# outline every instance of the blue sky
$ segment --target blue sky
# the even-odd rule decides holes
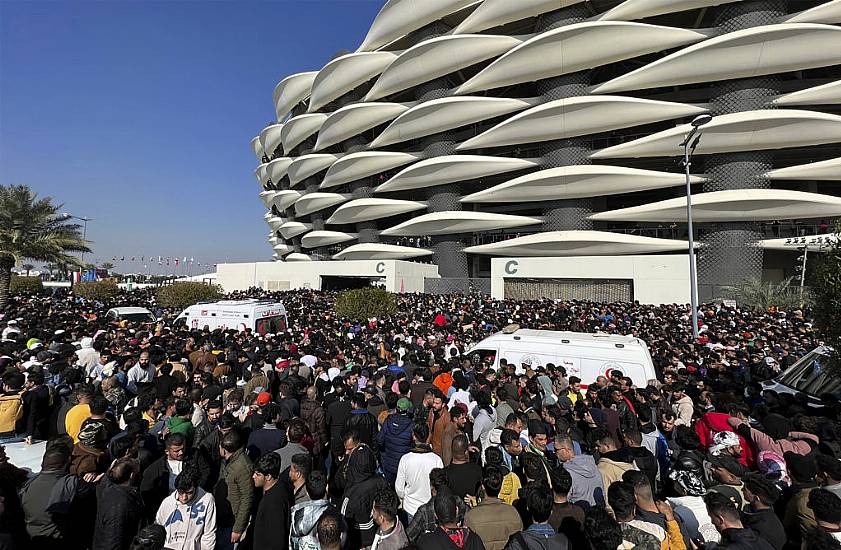
[[[141,256],[192,257],[201,262],[268,260],[271,255],[258,185],[252,173],[257,164],[249,140],[274,119],[272,92],[279,79],[294,72],[319,69],[341,49],[355,50],[383,2],[379,0],[314,0],[261,2],[195,1],[150,1],[20,2],[1,0],[0,5],[0,184],[24,184],[65,204],[65,211],[95,219],[88,226],[88,238],[94,242],[93,258],[109,262],[113,256],[137,256],[136,262],[115,262],[123,272],[142,270]]]

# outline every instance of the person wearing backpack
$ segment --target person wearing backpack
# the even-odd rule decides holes
[[[569,550],[569,542],[565,534],[557,533],[548,522],[555,501],[548,486],[545,482],[535,482],[526,488],[526,505],[533,522],[526,530],[512,534],[503,550]]]

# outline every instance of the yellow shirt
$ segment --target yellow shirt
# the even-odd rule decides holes
[[[504,476],[498,497],[498,498],[511,506],[519,497],[519,491],[521,487],[521,483],[519,477],[512,472]]]
[[[78,443],[78,436],[80,432],[82,423],[91,416],[89,404],[80,404],[71,408],[68,412],[65,419],[65,426],[67,434],[73,438],[74,443]]]

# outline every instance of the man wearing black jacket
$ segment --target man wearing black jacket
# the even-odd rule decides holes
[[[287,550],[289,541],[290,511],[292,504],[292,497],[286,484],[279,481],[281,462],[280,457],[272,451],[263,455],[255,465],[252,478],[257,489],[262,491],[263,495],[255,514],[253,527],[254,533],[253,548],[263,550]]]
[[[143,503],[139,493],[133,485],[133,480],[139,473],[139,464],[136,459],[124,458],[117,461],[110,469],[105,477],[97,486],[97,513],[93,539],[92,550],[129,550],[134,535],[143,521]]]
[[[642,446],[642,433],[635,427],[628,427],[623,430],[624,440],[626,445],[630,451],[639,470],[643,472],[649,480],[654,491],[658,489],[657,485],[658,463],[655,457],[647,448]]]
[[[367,402],[364,393],[354,393],[351,397],[352,410],[345,423],[345,430],[356,430],[359,435],[361,443],[366,443],[376,454],[377,450],[376,436],[379,429],[378,421],[370,413],[367,408]]]

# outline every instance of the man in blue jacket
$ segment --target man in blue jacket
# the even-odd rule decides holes
[[[377,441],[380,451],[381,462],[384,475],[389,485],[393,487],[395,482],[400,459],[409,452],[412,446],[412,428],[413,424],[411,416],[412,408],[412,402],[407,398],[402,398],[398,400],[395,412],[386,417],[381,429],[377,435]]]

